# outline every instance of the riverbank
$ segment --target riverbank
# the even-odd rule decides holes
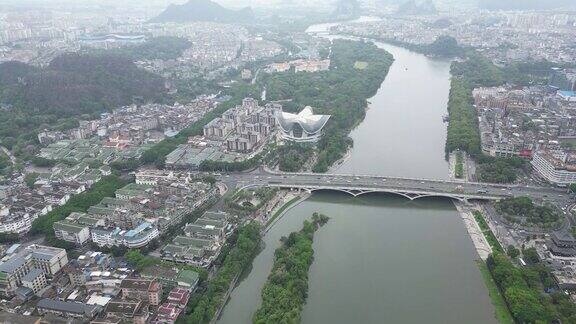
[[[284,215],[290,210],[296,206],[310,197],[309,193],[298,192],[298,193],[290,195],[286,195],[284,198],[284,203],[280,205],[275,209],[271,211],[272,217],[268,219],[263,230],[264,233],[268,232],[282,217]]]
[[[495,282],[485,262],[479,260],[477,263],[489,293],[490,298],[495,309],[495,316],[500,324],[515,324],[512,316],[505,301],[505,300]]]
[[[484,262],[492,252],[492,248],[486,238],[481,228],[474,218],[473,212],[470,208],[459,202],[454,202],[455,206],[459,213],[463,221],[470,238],[474,245],[478,254]]]
[[[513,318],[502,294],[495,282],[487,266],[486,261],[493,252],[493,246],[497,243],[488,241],[492,233],[485,223],[478,218],[479,212],[475,209],[479,206],[473,209],[466,206],[463,203],[455,202],[455,205],[463,220],[472,241],[481,260],[477,260],[477,264],[482,276],[485,285],[488,291],[489,296],[494,307],[494,315],[500,324],[514,324]],[[501,252],[501,248],[498,242],[497,249]]]

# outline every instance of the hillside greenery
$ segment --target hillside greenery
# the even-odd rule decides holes
[[[189,0],[188,2],[181,4],[171,4],[159,15],[151,20],[154,22],[159,22],[163,23],[168,22],[176,22],[181,23],[199,21],[211,21],[223,23],[246,23],[254,20],[254,14],[249,7],[237,10],[229,9],[222,6],[216,2],[208,0]]]
[[[312,245],[315,231],[328,221],[328,217],[314,212],[312,222],[305,220],[302,229],[297,232],[293,232],[287,237],[281,237],[282,245],[274,252],[274,265],[265,285],[262,290],[262,304],[253,316],[253,323],[258,324],[285,323],[300,323],[302,309],[308,295],[308,272],[314,258],[314,253]]]
[[[0,119],[0,144],[13,151],[16,156],[30,159],[36,153],[37,137],[38,132],[44,129],[52,129],[64,131],[78,126],[78,119],[91,119],[98,118],[100,113],[135,102],[162,101],[166,100],[166,91],[163,78],[137,68],[130,58],[114,55],[66,54],[55,58],[46,68],[38,68],[18,62],[7,62],[0,65],[0,112],[3,118]]]
[[[105,50],[102,52],[109,54],[109,55],[114,54],[129,57],[135,61],[142,60],[168,60],[175,59],[181,56],[186,49],[190,48],[192,44],[189,40],[179,37],[165,36],[151,38],[141,45],[123,47]],[[99,53],[103,51],[97,50],[94,52]]]
[[[0,150],[0,176],[7,175],[11,174],[12,164],[8,155],[5,154],[4,151]]]

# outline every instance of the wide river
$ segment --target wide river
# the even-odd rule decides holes
[[[426,199],[412,202],[400,197],[378,194],[353,198],[343,193],[324,192],[316,193],[309,199],[287,212],[264,237],[265,247],[255,259],[251,269],[235,288],[218,324],[248,324],[260,303],[260,292],[272,267],[274,250],[278,247],[280,238],[300,228],[303,221],[316,211],[332,217],[327,225],[317,232],[314,243],[315,259],[310,271],[309,296],[303,312],[303,324],[398,323],[496,323],[493,309],[476,262],[478,256],[463,224],[451,201],[440,199]],[[449,74],[450,62],[430,59],[425,56],[394,46],[378,43],[377,45],[394,55],[395,61],[377,94],[371,100],[365,120],[351,133],[355,143],[350,156],[336,172],[340,173],[371,174],[442,179],[448,177],[448,165],[444,157],[446,127],[441,118],[445,115],[449,90]]]

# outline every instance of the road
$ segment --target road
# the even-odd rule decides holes
[[[233,173],[222,175],[217,175],[218,180],[227,184],[229,188],[258,187],[266,186],[271,187],[302,189],[311,191],[324,189],[345,191],[355,195],[368,192],[387,192],[400,194],[412,199],[427,196],[441,196],[463,200],[467,199],[496,200],[508,197],[527,196],[538,201],[548,201],[564,208],[572,199],[565,189],[522,185],[510,185],[469,182],[462,182],[438,180],[401,178],[364,175],[323,174],[299,173],[279,173],[259,168],[250,173]]]
[[[15,165],[16,163],[16,159],[14,155],[6,148],[4,146],[0,146],[0,148],[9,158],[12,164]]]

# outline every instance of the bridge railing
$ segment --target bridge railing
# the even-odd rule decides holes
[[[521,186],[517,184],[512,185],[493,183],[469,182],[455,181],[440,179],[415,178],[407,177],[395,177],[378,175],[360,174],[349,174],[327,173],[298,172],[280,172],[264,168],[267,173],[280,176],[289,175],[304,176],[327,177],[366,178],[373,178],[394,180],[415,181],[422,181],[430,183],[439,183],[459,185],[468,185],[489,186],[501,188],[514,188],[518,187],[531,188],[537,189],[540,187]]]

